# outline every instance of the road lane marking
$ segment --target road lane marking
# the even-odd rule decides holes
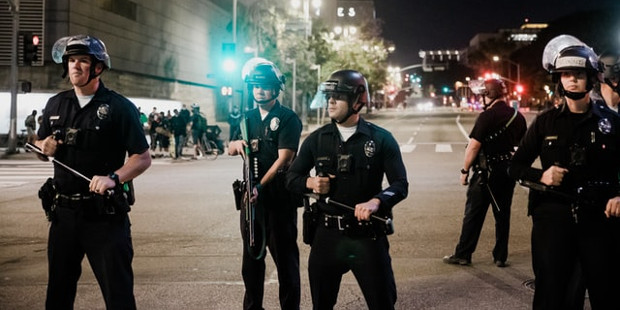
[[[461,132],[462,134],[465,138],[468,143],[469,139],[469,136],[464,128],[460,122],[460,116],[459,114],[456,118],[456,122],[457,126]]]

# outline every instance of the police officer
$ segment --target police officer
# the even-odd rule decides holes
[[[610,109],[611,109],[618,113],[618,106],[620,103],[620,50],[608,50],[599,55],[599,60],[603,68],[603,83],[600,83],[600,95]]]
[[[484,104],[484,110],[478,117],[470,134],[470,139],[465,151],[464,162],[461,172],[461,185],[468,185],[464,216],[460,238],[453,255],[444,257],[443,261],[448,264],[465,265],[470,265],[473,252],[475,251],[489,206],[491,205],[495,221],[496,238],[495,245],[492,253],[494,262],[498,267],[505,267],[507,263],[511,208],[515,182],[507,173],[507,166],[515,147],[519,142],[526,130],[526,121],[522,114],[508,105],[505,99],[507,89],[505,83],[501,79],[491,78],[483,81],[479,80],[471,81],[469,85],[473,92],[482,96]],[[473,167],[473,174],[468,183],[468,177]]]
[[[297,207],[301,206],[301,201],[296,202],[284,187],[285,173],[298,149],[302,126],[300,120],[295,113],[281,104],[277,98],[284,88],[285,78],[271,61],[256,58],[249,61],[244,67],[244,79],[252,100],[258,107],[246,112],[242,121],[246,123],[248,134],[248,144],[238,136],[229,144],[228,155],[243,155],[246,145],[250,148],[249,160],[256,169],[255,182],[252,199],[256,201],[262,217],[264,214],[264,223],[259,224],[265,228],[266,245],[269,250],[277,268],[280,288],[280,304],[282,309],[299,309],[300,297],[299,250],[297,244]],[[243,246],[242,276],[246,288],[243,305],[244,309],[262,309],[265,272],[265,257],[249,251],[247,246]],[[244,225],[242,225],[242,235],[246,244],[248,240]],[[244,218],[244,212],[241,212],[241,222]]]
[[[42,124],[38,132],[39,139],[35,143],[43,152],[91,179],[87,181],[59,165],[55,165],[53,182],[57,195],[51,218],[48,247],[49,274],[46,305],[46,309],[72,309],[84,255],[86,255],[100,286],[107,309],[136,309],[133,291],[133,273],[131,264],[133,256],[127,201],[117,202],[123,183],[132,180],[146,170],[150,165],[149,149],[135,105],[119,94],[106,88],[100,78],[103,71],[110,68],[110,59],[103,42],[93,36],[77,35],[59,39],[54,45],[52,55],[55,62],[62,64],[64,70],[63,77],[68,76],[73,89],[64,91],[49,99],[44,111]],[[113,197],[110,190],[116,192]]]
[[[314,193],[355,208],[355,212],[326,203],[322,198],[318,200],[318,226],[312,240],[308,266],[313,309],[332,309],[336,303],[342,275],[349,271],[353,272],[370,309],[393,309],[397,295],[385,227],[380,222],[370,221],[372,215],[388,218],[392,218],[392,208],[408,195],[407,175],[398,144],[388,131],[364,120],[358,113],[363,106],[369,103],[369,92],[366,79],[361,73],[353,70],[341,70],[332,73],[327,81],[321,84],[319,90],[328,102],[328,114],[333,121],[310,134],[303,144],[287,175],[287,188],[298,193]],[[382,190],[384,174],[390,186]],[[308,175],[313,167],[317,173],[313,178]]]
[[[543,66],[557,83],[557,93],[564,99],[562,104],[539,115],[530,127],[513,157],[509,171],[510,175],[531,188],[528,209],[533,221],[532,236],[532,264],[535,277],[535,291],[532,309],[569,309],[570,305],[565,304],[572,294],[570,277],[574,275],[575,266],[580,266],[589,294],[590,303],[593,309],[617,309],[618,305],[616,294],[620,291],[619,278],[613,274],[618,267],[617,257],[613,255],[614,247],[611,228],[620,214],[620,197],[618,193],[618,177],[620,170],[620,122],[616,113],[606,108],[604,103],[591,101],[589,92],[598,81],[600,69],[596,54],[587,46],[576,38],[568,35],[560,35],[547,43],[543,55]],[[541,168],[532,167],[532,163],[539,157]]]

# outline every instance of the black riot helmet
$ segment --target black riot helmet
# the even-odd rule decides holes
[[[367,79],[358,71],[346,69],[333,72],[330,76],[327,81],[323,82],[319,87],[320,96],[326,100],[335,93],[345,94],[346,96],[349,107],[349,111],[346,117],[341,120],[334,120],[340,123],[345,121],[352,115],[359,112],[364,105],[369,103],[370,101]],[[356,110],[353,106],[357,103],[362,103]]]
[[[247,85],[250,94],[252,94],[252,88],[256,85],[260,85],[269,86],[273,89],[274,93],[273,97],[276,98],[280,95],[278,94],[285,89],[285,77],[276,66],[275,64],[262,58],[254,58],[247,61],[242,70],[242,77]]]
[[[504,81],[498,78],[489,78],[484,80],[473,80],[469,81],[468,85],[474,94],[483,96],[484,104],[485,108],[490,105],[497,100],[507,95],[508,93],[507,87]],[[491,102],[487,103],[485,98],[491,99]]]
[[[599,55],[599,61],[603,71],[603,81],[616,92],[620,94],[620,51],[608,50]],[[614,86],[613,84],[617,84]]]
[[[599,81],[599,75],[602,70],[598,60],[598,57],[590,47],[573,36],[567,35],[560,35],[549,41],[546,46],[543,53],[543,66],[548,72],[552,74],[553,81],[557,83],[558,92],[561,96],[565,96],[572,99],[582,99],[593,88],[595,83]],[[568,71],[585,71],[587,75],[587,83],[585,92],[577,93],[566,91],[563,86],[560,79],[561,73]]]
[[[88,83],[94,78],[96,77],[95,66],[99,62],[103,64],[104,70],[112,68],[109,55],[103,42],[97,38],[86,35],[76,35],[61,38],[55,42],[52,51],[52,57],[55,63],[62,63],[64,71],[62,78],[66,77],[68,70],[68,57],[72,55],[90,55],[92,60]]]

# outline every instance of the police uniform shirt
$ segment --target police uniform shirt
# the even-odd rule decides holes
[[[325,125],[308,136],[302,145],[297,158],[292,164],[287,177],[287,187],[296,193],[308,193],[312,191],[306,188],[306,179],[310,170],[314,167],[318,173],[336,176],[330,180],[330,188],[329,197],[336,201],[352,206],[369,200],[375,197],[381,201],[379,214],[384,216],[391,215],[391,208],[406,197],[408,193],[408,184],[406,170],[403,162],[398,143],[389,132],[360,118],[356,133],[344,143],[341,138],[335,122]],[[334,215],[345,215],[348,211],[329,205],[320,205],[323,212]],[[382,185],[384,174],[390,184],[386,189],[382,189]]]
[[[560,190],[574,193],[576,188],[592,181],[606,182],[617,186],[620,169],[620,134],[619,129],[620,119],[613,111],[606,109],[603,102],[591,102],[589,111],[582,113],[572,113],[565,104],[553,109],[548,110],[539,115],[528,130],[513,158],[510,173],[514,178],[537,182],[541,179],[543,172],[553,165],[567,168],[569,172],[563,178]],[[530,166],[539,155],[542,169],[534,168]]]
[[[126,155],[140,154],[149,149],[140,120],[138,109],[127,99],[121,95],[104,87],[104,83],[100,81],[100,85],[91,101],[84,107],[80,108],[74,89],[62,92],[49,99],[45,108],[42,124],[38,132],[39,137],[44,138],[58,132],[64,143],[58,145],[54,158],[90,178],[94,175],[107,175],[121,167],[125,161]],[[58,189],[62,194],[88,193],[89,182],[77,176],[60,166],[55,164],[54,180]]]
[[[277,101],[266,117],[262,121],[259,109],[254,109],[247,112],[246,116],[248,128],[248,138],[251,145],[253,140],[259,143],[251,148],[251,158],[258,157],[258,171],[257,180],[261,179],[279,157],[278,152],[279,149],[289,149],[296,152],[299,146],[300,137],[302,128],[301,122],[295,113],[291,110],[283,106]]]
[[[469,137],[474,139],[482,143],[484,151],[487,156],[500,155],[508,154],[514,151],[514,146],[517,146],[526,130],[526,121],[522,114],[518,113],[516,117],[505,131],[501,135],[494,137],[489,141],[488,139],[499,132],[513,116],[515,112],[513,108],[508,106],[504,101],[498,101],[489,108],[481,113],[478,117]]]

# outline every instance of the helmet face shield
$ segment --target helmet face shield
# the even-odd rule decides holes
[[[506,85],[501,79],[495,78],[483,80],[470,80],[468,85],[474,94],[488,97],[492,99],[496,99],[504,96],[508,93]]]
[[[61,38],[54,43],[52,50],[52,57],[55,63],[61,64],[69,55],[90,55],[97,60],[102,62],[108,69],[111,68],[111,62],[104,43],[100,40],[94,37],[83,35],[77,35],[75,36],[70,36]]]
[[[470,80],[468,84],[469,87],[474,94],[479,95],[485,95],[488,93],[484,84],[484,80]]]
[[[546,46],[543,53],[543,67],[552,74],[561,72],[570,71],[584,70],[590,73],[597,73],[601,71],[598,59],[598,57],[590,47],[573,36],[567,35],[561,35],[549,41]]]
[[[278,92],[285,89],[285,77],[275,65],[275,64],[263,58],[256,57],[249,60],[245,63],[242,69],[242,78],[248,86],[258,85],[263,89],[272,89]]]
[[[542,64],[544,69],[550,72],[555,69],[555,62],[561,51],[569,47],[574,46],[585,46],[585,44],[575,37],[570,35],[559,35],[551,40],[547,43],[543,52],[542,60]]]

